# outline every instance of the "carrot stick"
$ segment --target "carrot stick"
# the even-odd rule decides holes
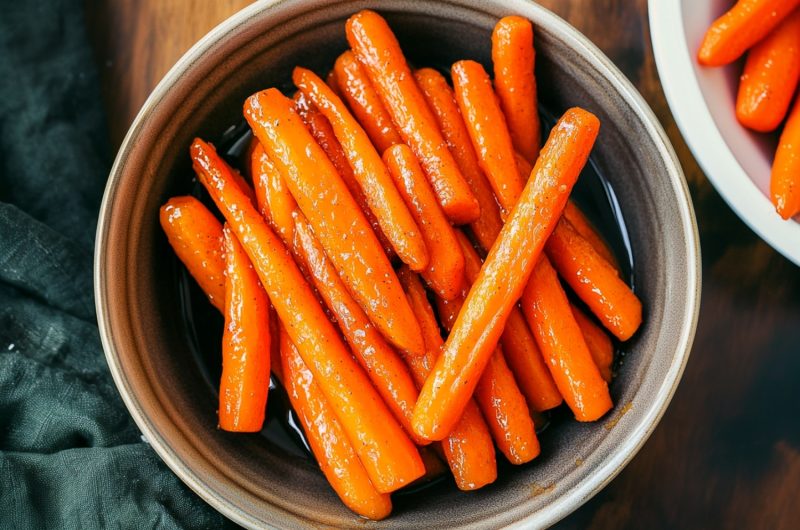
[[[530,408],[537,411],[548,410],[561,404],[562,398],[531,332],[519,308],[514,306],[509,314],[500,340],[503,347],[505,359],[511,368]],[[457,236],[465,258],[465,274],[467,282],[471,285],[478,277],[483,262],[464,234],[459,232]],[[450,329],[453,325],[442,322],[445,328]]]
[[[459,168],[480,206],[480,216],[469,225],[474,236],[484,248],[490,248],[502,228],[502,219],[491,187],[480,167],[479,162],[451,87],[443,75],[429,67],[415,71],[415,78],[429,106],[433,112],[447,144]]]
[[[570,200],[564,209],[563,218],[567,220],[579,234],[593,246],[598,253],[602,257],[619,272],[620,268],[617,259],[604,239],[591,222],[574,202]]]
[[[488,75],[482,66],[474,60],[457,61],[451,68],[455,94],[458,104],[465,121],[482,170],[488,178],[504,216],[510,213],[526,182],[519,173],[516,165],[514,148],[505,118],[495,95]]]
[[[225,302],[225,324],[222,343],[222,372],[219,395],[219,426],[222,430],[236,432],[257,432],[261,430],[265,416],[270,374],[270,344],[269,301],[245,252],[227,224],[223,230],[226,261]]]
[[[458,488],[465,491],[475,490],[496,480],[497,474],[495,453],[490,432],[475,402],[469,399],[460,418],[450,433],[441,441],[441,446]],[[399,277],[408,297],[411,306],[418,317],[426,344],[426,354],[422,356],[407,356],[406,360],[419,387],[425,383],[435,363],[443,343],[437,323],[423,286],[417,276],[408,267],[401,267]]]
[[[368,473],[359,458],[353,444],[349,439],[341,421],[318,386],[316,377],[307,366],[285,329],[281,326],[280,338],[282,367],[284,383],[292,406],[301,422],[311,449],[325,477],[344,504],[355,513],[373,520],[379,520],[388,516],[392,508],[390,496],[377,490],[371,481]]]
[[[384,19],[374,11],[364,10],[350,17],[346,25],[347,39],[356,57],[360,61],[404,141],[413,150],[424,170],[445,213],[453,223],[462,224],[474,221],[480,214],[479,205],[455,162],[437,125],[434,117],[416,83],[396,38]]]
[[[537,264],[523,294],[522,303],[523,310],[542,351],[547,359],[551,372],[562,395],[578,421],[593,421],[598,419],[613,407],[607,385],[601,376],[572,313],[569,303],[553,268],[544,255]]]
[[[605,260],[599,254],[591,244],[578,234],[568,221],[561,219],[547,243],[546,252],[559,274],[563,278],[610,332],[623,341],[628,339],[635,333],[642,321],[642,308],[641,303],[631,289],[618,275],[616,270]]]
[[[331,161],[375,233],[388,257],[391,259],[396,255],[388,239],[381,229],[375,214],[370,210],[367,199],[356,178],[340,143],[336,138],[333,128],[325,117],[299,90],[294,97],[295,109],[312,135]]]
[[[331,69],[326,77],[325,81],[331,89],[338,97],[342,98],[343,94],[340,88],[340,84],[335,69]]]
[[[210,211],[195,198],[190,196],[173,197],[160,208],[160,222],[170,244],[191,275],[199,285],[210,301],[220,312],[224,312],[225,304],[225,261],[222,245],[222,225]]]
[[[391,117],[387,111],[363,68],[358,61],[352,51],[348,50],[337,58],[334,68],[339,89],[343,98],[358,121],[362,125],[378,152],[382,153],[391,146],[403,142],[392,121]]]
[[[411,149],[404,144],[398,144],[391,147],[385,152],[383,157],[390,174],[420,227],[430,258],[428,266],[421,274],[436,293],[447,300],[460,294],[464,277],[464,259],[454,231],[437,202],[434,194],[425,178],[421,168]]]
[[[772,201],[782,218],[789,219],[800,213],[800,99],[796,99],[786,124],[780,138],[772,168],[770,189]]]
[[[418,325],[399,284],[397,277],[372,230],[332,164],[304,126],[292,107],[291,101],[274,88],[252,95],[245,104],[245,115],[259,140],[283,177],[302,211],[311,224],[320,242],[353,296],[384,335],[397,347],[418,353],[425,350]]]
[[[785,117],[800,79],[800,9],[786,18],[769,34],[752,48],[748,54],[738,91],[736,106],[736,115],[741,124],[756,131],[767,132],[775,130]]]
[[[600,326],[596,324],[580,309],[571,303],[571,309],[574,317],[582,333],[591,355],[601,375],[606,382],[610,383],[612,379],[612,368],[614,352],[614,346],[610,339]]]
[[[424,474],[424,467],[414,445],[397,422],[345,345],[319,304],[311,288],[284,246],[233,180],[232,171],[209,144],[196,138],[190,149],[194,170],[243,245],[278,315],[327,399],[336,412],[376,488],[382,492],[394,491]],[[309,137],[308,145],[313,143]]]
[[[433,372],[422,389],[414,411],[413,423],[415,432],[427,439],[440,439],[449,432],[472,394],[479,378],[495,348],[509,313],[521,295],[525,284],[548,238],[587,159],[598,132],[599,122],[593,114],[577,108],[567,111],[552,130],[529,180],[500,235],[491,250],[478,277],[473,285]]]
[[[705,35],[698,53],[698,61],[704,66],[720,66],[731,63],[737,59],[747,50],[767,35],[771,31],[800,4],[800,0],[738,0],[732,8],[712,23]]]
[[[349,112],[344,104],[319,77],[309,70],[297,66],[293,73],[293,81],[297,87],[329,121],[353,171],[354,176],[363,192],[370,209],[376,216],[383,232],[387,236],[398,256],[414,270],[424,270],[428,263],[429,257],[421,232],[388,171],[364,130]]]
[[[251,172],[255,186],[256,205],[262,215],[270,222],[272,227],[287,245],[293,238],[293,214],[298,208],[295,200],[277,169],[259,143],[253,151],[251,162]]]
[[[534,162],[538,156],[541,140],[540,123],[537,105],[537,87],[534,73],[535,53],[533,42],[533,28],[531,22],[519,16],[506,16],[498,21],[492,33],[492,58],[494,69],[494,87],[509,128],[514,146],[529,161]]]

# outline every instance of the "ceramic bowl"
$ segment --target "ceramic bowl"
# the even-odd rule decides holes
[[[325,2],[309,0],[259,2],[232,17],[203,38],[179,61],[150,96],[127,135],[112,168],[99,220],[95,266],[98,321],[109,366],[128,409],[155,451],[186,484],[227,517],[246,527],[434,528],[453,527],[547,526],[570,513],[607,484],[638,451],[665,412],[687,361],[698,315],[700,282],[698,237],[689,194],[679,163],[660,125],[637,91],[599,50],[568,24],[536,4],[524,0],[378,1]],[[645,324],[623,348],[624,362],[611,389],[617,407],[602,421],[588,425],[565,420],[541,433],[542,455],[528,466],[502,466],[496,483],[477,492],[462,493],[446,480],[419,496],[396,496],[394,513],[382,522],[368,522],[352,514],[338,500],[313,462],[260,435],[233,435],[216,429],[217,390],[204,364],[188,341],[175,284],[175,259],[158,225],[158,208],[171,195],[188,192],[191,171],[187,149],[193,137],[219,138],[230,125],[241,121],[242,103],[249,94],[271,85],[289,90],[291,68],[299,64],[324,73],[345,47],[344,22],[350,14],[367,7],[379,10],[393,27],[412,62],[445,66],[463,57],[490,63],[490,31],[499,17],[516,12],[536,24],[537,71],[543,107],[556,115],[577,104],[597,114],[603,126],[591,160],[615,191],[615,206],[626,226],[637,291],[644,304]]]
[[[653,48],[660,77],[670,108],[687,143],[712,184],[741,219],[772,247],[796,264],[800,265],[800,223],[796,219],[785,221],[776,212],[769,198],[769,185],[772,162],[777,145],[777,135],[752,132],[739,124],[735,114],[735,102],[743,61],[719,68],[703,67],[696,62],[696,53],[710,24],[733,5],[733,0],[649,0],[649,13]]]

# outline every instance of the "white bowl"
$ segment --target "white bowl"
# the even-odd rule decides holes
[[[770,171],[776,145],[776,135],[751,132],[740,125],[735,117],[735,102],[742,65],[741,61],[725,67],[713,68],[700,66],[696,60],[696,52],[709,25],[734,4],[733,0],[649,0],[649,15],[653,48],[662,85],[674,117],[687,143],[710,181],[739,217],[772,247],[796,264],[800,265],[800,224],[795,220],[784,221],[776,212],[769,198]]]

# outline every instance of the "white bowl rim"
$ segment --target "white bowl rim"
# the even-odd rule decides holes
[[[651,39],[660,80],[670,108],[679,128],[689,147],[708,179],[732,209],[755,233],[772,247],[796,265],[800,265],[800,223],[793,220],[784,220],[779,216],[770,200],[757,187],[739,163],[717,127],[707,106],[694,72],[695,53],[687,47],[682,12],[682,0],[649,0],[648,4]]]

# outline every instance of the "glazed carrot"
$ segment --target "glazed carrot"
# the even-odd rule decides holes
[[[736,103],[736,114],[740,123],[753,130],[767,132],[775,130],[785,117],[800,79],[800,9],[786,18],[769,34],[749,51],[741,78]]]
[[[467,403],[461,416],[450,433],[441,441],[441,446],[458,488],[465,491],[474,490],[493,482],[497,476],[495,453],[490,432],[475,402],[471,398]],[[408,356],[406,360],[419,387],[423,386],[435,363],[443,343],[437,323],[423,286],[416,274],[406,267],[401,267],[399,277],[408,297],[411,306],[418,317],[426,344],[426,354],[422,356]]]
[[[424,349],[419,327],[399,284],[397,277],[372,230],[332,164],[299,119],[290,101],[274,88],[252,95],[245,104],[245,115],[254,132],[283,177],[302,211],[311,224],[317,237],[351,293],[381,332],[396,346],[420,354]]]
[[[251,170],[251,161],[254,159],[253,154],[256,148],[260,145],[258,141],[252,134],[249,140],[247,146],[242,154],[241,159],[244,172],[246,177],[253,181]]]
[[[503,214],[507,216],[511,211],[526,182],[518,172],[512,140],[502,111],[493,90],[488,74],[479,63],[469,60],[455,62],[451,69],[456,99],[466,124],[481,167],[492,187]]]
[[[215,307],[223,313],[225,306],[225,260],[222,248],[222,225],[210,211],[195,198],[190,196],[173,197],[160,208],[160,222],[170,244],[178,257]]]
[[[578,234],[568,221],[561,219],[556,227],[546,245],[546,252],[559,274],[570,286],[609,331],[622,341],[629,339],[638,328],[642,320],[642,307],[640,301],[625,282],[618,276],[617,272],[595,249],[591,244]]]
[[[780,138],[772,168],[770,188],[772,201],[781,217],[788,219],[800,213],[800,98],[795,102]]]
[[[594,361],[601,375],[606,382],[610,383],[612,379],[612,368],[614,352],[614,346],[610,339],[600,326],[596,324],[579,308],[571,303],[571,309],[574,317],[582,333],[587,346]]]
[[[319,304],[310,286],[280,240],[234,182],[231,169],[216,153],[213,147],[197,138],[191,146],[191,157],[200,181],[208,191],[222,214],[231,225],[249,257],[280,319],[337,415],[376,488],[382,492],[394,491],[424,474],[424,468],[415,446],[399,425],[347,348]]]
[[[426,446],[419,449],[420,454],[426,469],[425,475],[418,480],[419,483],[429,482],[443,475],[447,472],[448,468],[444,463],[437,453],[437,450],[431,446]],[[440,448],[438,453],[441,453]]]
[[[450,150],[459,168],[480,206],[480,216],[469,225],[474,236],[484,248],[490,248],[502,228],[502,221],[492,189],[481,169],[467,129],[455,99],[452,89],[443,75],[429,67],[415,71],[417,83],[434,115]]]
[[[446,299],[451,299],[460,294],[464,276],[464,259],[454,231],[437,202],[433,193],[412,150],[404,144],[398,144],[391,147],[385,152],[383,157],[390,174],[420,227],[430,258],[428,266],[421,274],[426,281],[437,294]]]
[[[619,272],[619,264],[614,254],[604,239],[591,222],[574,202],[571,199],[567,204],[564,210],[563,216],[582,237],[589,242],[604,259]]]
[[[277,169],[259,143],[252,153],[251,166],[251,172],[255,186],[256,205],[262,215],[271,222],[272,227],[287,245],[293,238],[293,214],[298,208],[295,200]]]
[[[343,96],[335,69],[329,71],[326,77],[325,81],[331,89],[338,97],[342,98]]]
[[[523,155],[518,152],[515,152],[515,162],[519,173],[523,180],[527,180],[533,168],[532,163],[527,160]]]
[[[529,461],[538,456],[540,449],[530,411],[516,381],[507,364],[501,348],[496,348],[480,377],[473,396],[480,408],[497,446],[510,462],[518,465]],[[454,321],[463,303],[463,296],[443,304],[441,299],[437,300],[441,319],[445,329],[449,329],[446,323]]]
[[[561,404],[562,398],[531,333],[519,308],[514,306],[509,313],[500,341],[503,347],[505,359],[515,375],[520,388],[530,408],[537,411],[548,410]],[[483,262],[464,234],[460,232],[457,235],[465,260],[465,276],[469,286],[477,279]],[[443,322],[445,328],[450,329],[453,325]]]
[[[800,4],[800,0],[738,0],[734,6],[719,18],[715,20],[706,33],[698,53],[698,61],[704,66],[720,66],[731,63],[737,59],[746,51],[762,39],[769,33]]]
[[[378,152],[382,153],[391,146],[403,142],[396,129],[389,114],[380,99],[376,91],[363,68],[358,61],[352,51],[348,50],[337,58],[334,67],[339,90],[353,114],[365,130]]]
[[[388,257],[392,259],[395,254],[390,242],[382,231],[375,215],[370,209],[365,195],[355,177],[342,147],[336,138],[333,128],[325,116],[305,97],[301,91],[297,91],[294,96],[295,109],[312,135],[331,161],[339,174],[375,233]]]
[[[479,205],[455,162],[437,125],[434,117],[416,83],[396,38],[384,19],[374,11],[364,10],[350,17],[346,25],[347,39],[355,55],[362,65],[385,106],[405,143],[411,147],[423,168],[445,213],[453,223],[462,224],[474,221],[480,214]]]
[[[414,270],[424,270],[428,263],[429,258],[425,243],[419,228],[374,146],[364,130],[349,112],[344,104],[319,77],[309,70],[297,66],[293,73],[293,81],[297,87],[329,121],[353,171],[354,176],[363,192],[370,209],[375,215],[383,232],[387,236],[398,256]]]
[[[270,375],[270,350],[271,344],[269,314],[269,301],[245,252],[227,224],[223,230],[226,261],[225,302],[225,324],[222,342],[222,372],[219,395],[219,426],[222,430],[236,432],[257,432],[261,430],[265,417]]]
[[[345,505],[359,515],[378,521],[388,516],[392,508],[390,496],[377,490],[371,481],[369,475],[354,449],[355,444],[351,443],[338,417],[319,387],[315,376],[307,366],[285,329],[281,325],[280,346],[284,384],[292,406],[301,423],[310,447],[323,473],[331,486]]]
[[[525,284],[548,238],[587,159],[598,132],[599,122],[595,116],[581,109],[575,108],[567,111],[553,129],[541,153],[531,177],[474,283],[433,372],[422,389],[414,411],[413,423],[415,432],[427,439],[441,439],[451,429],[473,392],[478,379],[494,350],[504,327],[508,315],[521,295]]]
[[[499,20],[495,26],[492,35],[492,58],[494,70],[494,88],[505,116],[514,146],[529,161],[534,162],[538,156],[541,139],[536,80],[534,75],[535,53],[533,42],[533,28],[530,20],[517,16],[506,16]]]
[[[562,395],[578,421],[593,421],[598,419],[611,409],[612,404],[607,384],[601,376],[572,313],[569,303],[556,274],[548,259],[543,256],[537,264],[523,294],[522,301],[523,310],[542,351],[547,359],[551,372]]]

